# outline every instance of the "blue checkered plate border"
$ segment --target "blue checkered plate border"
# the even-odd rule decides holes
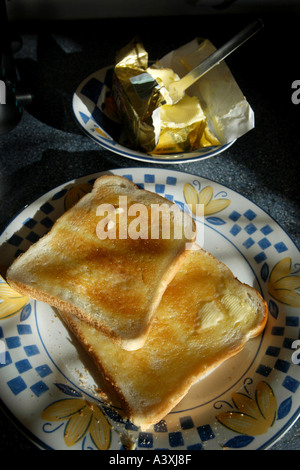
[[[179,163],[196,161],[212,157],[221,153],[228,149],[235,141],[223,145],[211,147],[203,148],[190,152],[184,152],[166,155],[152,155],[131,149],[127,146],[126,141],[122,132],[122,127],[115,116],[111,96],[111,92],[113,67],[111,66],[98,70],[81,82],[72,98],[72,107],[75,118],[79,126],[84,133],[95,142],[105,148],[124,157],[145,162],[162,164],[173,163]]]
[[[300,272],[300,260],[299,251],[287,233],[264,211],[245,197],[214,181],[187,173],[164,169],[142,168],[124,168],[110,171],[130,179],[141,187],[157,193],[173,201],[184,210],[190,210],[187,205],[191,194],[204,204],[204,219],[194,218],[203,237],[203,247],[225,263],[240,280],[254,286],[267,301],[270,313],[265,332],[259,337],[249,341],[243,350],[196,384],[170,414],[146,432],[142,432],[129,422],[122,419],[118,408],[108,407],[95,391],[96,384],[93,368],[50,306],[27,298],[16,298],[9,294],[4,278],[0,279],[0,400],[15,422],[42,449],[124,449],[124,442],[120,437],[125,431],[136,444],[136,449],[213,450],[228,448],[241,450],[268,448],[285,433],[300,415],[300,355],[297,350],[300,345],[300,316],[299,312]],[[55,188],[24,209],[5,229],[0,238],[0,264],[8,266],[14,258],[24,251],[50,229],[54,222],[73,202],[91,188],[93,182],[102,172],[74,180]],[[83,429],[77,439],[72,439],[74,429]],[[95,422],[99,425],[96,433]]]

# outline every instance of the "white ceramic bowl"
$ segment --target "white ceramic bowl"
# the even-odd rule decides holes
[[[229,148],[234,142],[234,141],[224,145],[201,148],[191,152],[185,152],[163,155],[152,155],[131,149],[122,144],[122,127],[118,120],[113,117],[113,107],[110,99],[113,70],[112,66],[98,70],[85,79],[78,87],[73,96],[72,106],[75,117],[80,127],[90,138],[103,147],[122,156],[132,159],[146,162],[163,164],[192,162],[212,157],[219,154]]]

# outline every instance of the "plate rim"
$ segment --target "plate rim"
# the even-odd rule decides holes
[[[0,408],[3,413],[6,417],[17,429],[25,438],[39,449],[44,450],[56,450],[44,442],[39,438],[23,424],[21,420],[16,417],[16,416],[4,402],[0,396]]]
[[[141,167],[137,166],[131,167],[116,167],[96,172],[84,174],[75,177],[55,186],[48,190],[44,193],[37,197],[32,199],[29,203],[26,204],[13,215],[9,219],[7,223],[4,223],[4,228],[0,232],[0,237],[2,237],[5,231],[16,218],[25,210],[34,203],[45,196],[61,187],[81,179],[92,177],[96,175],[106,174],[110,172],[117,171],[130,170],[146,170],[147,168],[152,171],[168,171],[180,173],[183,173],[190,176],[204,179],[220,185],[229,190],[235,193],[239,196],[247,200],[256,206],[275,222],[289,238],[299,252],[300,254],[300,244],[298,247],[297,243],[285,228],[263,207],[258,203],[254,201],[249,197],[244,195],[245,194],[240,193],[229,185],[224,183],[220,183],[218,180],[204,176],[195,174],[183,169],[180,170],[168,168],[157,168],[149,166],[145,166]]]

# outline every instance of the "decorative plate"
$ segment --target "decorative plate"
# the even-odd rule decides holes
[[[79,126],[90,138],[103,147],[123,156],[128,158],[146,162],[163,164],[171,163],[180,163],[194,161],[212,157],[224,151],[232,145],[234,141],[222,146],[217,146],[204,148],[191,152],[187,152],[165,155],[153,155],[133,150],[127,147],[122,132],[122,127],[118,119],[114,103],[111,96],[111,87],[112,83],[113,67],[106,67],[95,72],[85,79],[78,87],[73,96],[72,105],[75,117]]]
[[[128,421],[123,422],[118,409],[109,408],[94,391],[97,386],[93,368],[87,357],[76,344],[51,307],[14,293],[2,278],[0,285],[0,388],[1,404],[20,429],[42,449],[125,449],[124,436],[135,443],[137,450],[169,449],[173,450],[214,449],[265,449],[272,445],[293,424],[300,414],[300,325],[300,259],[299,252],[292,240],[275,221],[256,205],[236,192],[213,181],[182,172],[146,168],[114,169],[111,173],[125,176],[140,186],[169,198],[185,210],[189,210],[187,203],[198,202],[205,205],[204,218],[200,221],[195,217],[199,231],[203,233],[204,247],[227,265],[240,280],[253,286],[260,291],[268,303],[270,314],[265,331],[260,337],[250,340],[242,351],[193,386],[188,394],[166,418],[145,432],[141,432]],[[52,190],[27,207],[13,220],[2,234],[0,240],[1,265],[8,266],[17,255],[25,250],[51,227],[58,216],[90,189],[93,182],[100,174],[93,174],[64,184]]]

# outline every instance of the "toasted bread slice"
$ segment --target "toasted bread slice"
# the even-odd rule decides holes
[[[98,329],[125,349],[137,349],[143,345],[154,313],[166,287],[177,271],[188,252],[187,245],[194,242],[196,236],[195,225],[192,218],[180,211],[174,203],[154,193],[139,188],[129,180],[116,175],[106,175],[95,180],[92,192],[86,195],[56,221],[50,232],[33,245],[12,264],[7,273],[7,282],[17,291],[72,314]],[[152,238],[150,223],[152,206],[170,209],[170,231],[163,233],[163,224],[158,225],[160,232],[154,232],[158,239]],[[137,232],[143,228],[143,239]],[[183,215],[178,218],[178,212]],[[174,207],[177,211],[175,217]]]
[[[238,281],[227,267],[207,252],[201,250],[190,252],[183,265],[165,291],[156,313],[155,318],[143,348],[136,351],[124,351],[88,325],[69,314],[61,312],[62,318],[73,332],[81,344],[93,358],[98,368],[108,382],[113,386],[123,405],[125,415],[136,425],[145,430],[151,425],[160,421],[184,397],[195,382],[242,349],[249,339],[261,333],[267,321],[267,305],[259,293],[253,288]]]

